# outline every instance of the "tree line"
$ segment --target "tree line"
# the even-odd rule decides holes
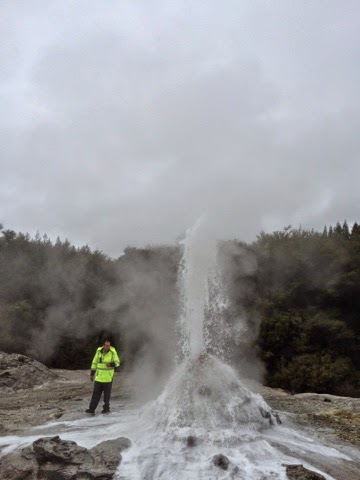
[[[28,354],[54,368],[88,368],[95,346],[108,334],[123,354],[124,362],[131,366],[143,355],[150,351],[160,373],[167,363],[166,349],[157,348],[159,342],[168,343],[168,352],[174,351],[178,315],[181,309],[177,279],[182,254],[180,245],[127,248],[119,258],[113,259],[98,250],[92,250],[87,246],[76,248],[66,240],[51,241],[46,235],[33,238],[26,234],[2,228],[0,242],[0,350]],[[219,243],[219,266],[229,302],[225,321],[234,328],[240,320],[246,323],[247,334],[231,335],[228,339],[231,364],[241,366],[247,351],[255,351],[266,367],[265,380],[268,385],[296,392],[312,391],[354,396],[360,395],[360,357],[359,350],[360,328],[360,226],[355,222],[350,229],[346,221],[326,228],[321,232],[289,227],[270,233],[261,232],[254,242],[246,243],[235,239]]]
[[[346,221],[342,225],[338,222],[335,226],[325,227],[322,233],[311,230],[287,228],[268,234],[262,232],[252,244],[248,245],[236,242],[239,248],[237,253],[232,253],[234,262],[240,266],[234,269],[230,284],[231,295],[235,306],[245,305],[248,311],[257,322],[258,333],[256,343],[259,355],[266,364],[266,381],[268,385],[282,388],[295,392],[311,391],[321,393],[326,392],[341,395],[358,396],[360,392],[359,378],[360,352],[360,226],[355,222],[350,230]],[[250,254],[256,259],[256,267],[249,273],[244,273],[243,263]]]

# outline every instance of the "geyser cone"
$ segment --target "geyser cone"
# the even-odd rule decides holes
[[[161,395],[151,406],[152,414],[155,420],[156,426],[163,429],[168,428],[179,428],[187,427],[205,430],[213,430],[218,428],[235,430],[242,429],[256,429],[267,427],[272,423],[274,418],[270,408],[260,396],[252,393],[243,385],[232,368],[211,355],[204,353],[196,360],[188,360],[182,363],[173,375]]]

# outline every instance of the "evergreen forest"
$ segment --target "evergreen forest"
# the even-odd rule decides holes
[[[222,321],[231,333],[227,338],[228,361],[241,370],[244,355],[250,353],[263,363],[265,384],[295,392],[313,392],[352,396],[360,396],[360,226],[355,222],[350,229],[346,221],[326,228],[321,232],[289,227],[270,233],[261,232],[252,243],[233,240],[219,242],[218,262],[228,302]],[[106,335],[121,352],[122,364],[130,368],[150,353],[160,374],[169,363],[169,353],[176,349],[176,331],[180,309],[178,276],[182,255],[181,244],[128,248],[117,260],[87,246],[78,248],[59,238],[53,243],[46,235],[34,237],[2,227],[0,239],[0,351],[22,353],[40,360],[51,368],[88,369],[96,347]],[[211,335],[220,337],[222,333],[214,329]],[[240,319],[246,330],[238,329]]]

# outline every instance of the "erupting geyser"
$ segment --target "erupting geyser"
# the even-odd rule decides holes
[[[188,231],[184,243],[184,253],[181,267],[180,284],[183,304],[182,315],[180,319],[182,337],[181,342],[183,360],[176,370],[160,396],[150,407],[157,428],[167,429],[169,433],[178,428],[189,428],[210,431],[231,429],[232,435],[240,429],[251,430],[267,427],[273,424],[278,418],[272,414],[271,410],[260,395],[253,394],[242,383],[232,368],[206,352],[212,340],[206,337],[204,331],[205,311],[209,306],[209,283],[216,274],[216,243],[204,220],[200,219],[192,229]],[[221,330],[216,334],[221,337]]]

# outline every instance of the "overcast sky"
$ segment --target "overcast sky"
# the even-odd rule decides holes
[[[173,242],[204,213],[210,218],[219,237],[253,240],[262,228],[269,232],[287,225],[322,228],[325,223],[360,220],[360,3],[356,0],[226,0],[75,0],[0,0],[0,223],[13,230],[67,238],[76,245],[88,244],[116,257],[124,247]]]

